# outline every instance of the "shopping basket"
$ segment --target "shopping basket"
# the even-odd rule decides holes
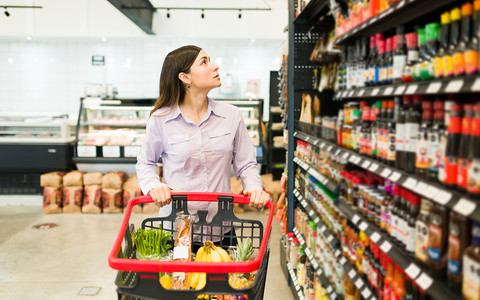
[[[250,238],[254,248],[259,251],[255,259],[247,262],[199,262],[191,261],[187,262],[144,260],[136,259],[136,253],[132,235],[134,231],[134,225],[129,223],[132,207],[141,203],[149,203],[154,202],[150,196],[141,196],[133,199],[128,203],[121,226],[108,259],[111,268],[118,270],[115,282],[117,289],[118,298],[161,299],[191,300],[200,295],[246,295],[249,299],[263,299],[264,290],[269,254],[269,239],[274,211],[274,205],[270,200],[266,206],[270,211],[265,230],[261,221],[238,219],[233,212],[233,203],[246,204],[250,203],[250,198],[242,195],[215,193],[188,193],[172,192],[172,213],[166,217],[147,218],[142,223],[142,229],[161,228],[171,233],[173,243],[175,236],[175,220],[177,213],[182,212],[188,214],[187,201],[218,201],[218,212],[208,224],[206,220],[207,211],[198,211],[198,219],[194,222],[193,239],[193,244],[199,246],[203,243],[197,241],[222,239],[224,233],[228,233],[235,229],[235,235],[229,237],[239,239]],[[207,282],[204,288],[200,290],[171,290],[163,288],[159,282],[159,272],[200,272],[207,273]],[[230,286],[228,280],[228,273],[247,273],[257,271],[253,285],[245,289],[235,289]],[[213,234],[213,228],[217,229],[218,235]],[[201,227],[203,230],[194,230]]]

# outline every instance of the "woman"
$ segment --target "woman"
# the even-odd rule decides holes
[[[136,167],[140,186],[144,194],[149,194],[160,208],[160,216],[168,216],[171,211],[171,191],[230,193],[230,173],[232,161],[235,174],[241,179],[244,189],[244,194],[251,197],[250,206],[261,209],[270,199],[269,194],[263,191],[253,146],[239,110],[234,106],[217,102],[207,97],[210,90],[221,86],[217,65],[213,64],[207,54],[201,48],[194,46],[184,46],[169,53],[165,58],[160,77],[160,95],[155,104],[147,124],[145,140],[137,159]],[[216,202],[189,202],[188,209],[190,214],[195,215],[197,210],[208,210],[207,223],[217,214],[218,206]],[[164,184],[160,182],[156,163],[162,156]]]

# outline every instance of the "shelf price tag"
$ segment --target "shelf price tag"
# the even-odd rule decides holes
[[[342,157],[343,159],[347,160],[348,159],[350,154],[347,152],[345,152]]]
[[[416,281],[420,288],[421,288],[425,291],[433,284],[433,280],[431,277],[424,273],[422,273]]]
[[[362,164],[362,168],[366,169],[370,166],[371,162],[369,160],[365,160]]]
[[[450,93],[456,93],[460,91],[463,86],[464,82],[463,79],[458,79],[460,80],[454,80],[450,81],[445,89],[445,92]]]
[[[111,157],[115,158],[120,157],[120,147],[118,146],[104,146],[103,145],[102,150],[103,157]]]
[[[374,172],[379,168],[379,165],[375,163],[372,163],[370,167],[368,169],[369,171]]]
[[[414,94],[417,90],[418,89],[418,85],[416,84],[412,84],[414,85],[409,85],[405,93],[405,94],[410,95]]]
[[[325,145],[325,142],[323,142],[320,144],[320,148],[324,149]]]
[[[392,95],[392,94],[394,90],[394,89],[393,87],[390,87],[386,88],[383,94],[385,96],[387,96]]]
[[[414,280],[420,273],[421,271],[419,267],[416,264],[412,263],[405,269],[405,272],[408,276]]]
[[[310,217],[313,217],[314,215],[314,211],[312,210],[311,209],[308,213]]]
[[[326,231],[327,227],[325,226],[324,226],[320,229],[322,234],[323,233]]]
[[[124,156],[127,157],[133,157],[133,158],[137,157],[139,152],[140,152],[141,146],[124,146]]]
[[[333,292],[333,288],[330,286],[328,286],[327,290],[327,294],[331,294],[329,293]]]
[[[426,91],[427,94],[435,94],[439,92],[441,88],[442,84],[441,82],[433,82],[429,84]]]
[[[351,155],[348,159],[349,162],[354,163],[355,159],[355,155]]]
[[[387,178],[389,177],[392,172],[390,169],[386,168],[382,171],[381,175],[382,177]]]
[[[348,276],[352,279],[355,277],[356,273],[357,272],[353,269],[352,268],[348,274]]]
[[[334,254],[335,254],[335,257],[337,257],[341,255],[341,254],[340,250],[337,249]]]
[[[374,243],[378,243],[378,241],[379,241],[381,237],[379,233],[375,231],[371,236],[370,238]]]
[[[338,148],[335,153],[335,156],[339,156],[341,152],[340,148],[339,150]]]
[[[437,195],[439,193],[439,189],[433,186],[429,185],[425,192],[426,195],[425,196],[431,199],[434,199]]]
[[[375,88],[374,90],[373,88],[373,92],[372,90],[371,96],[375,96],[378,95],[378,94],[380,90],[379,88]]]
[[[405,1],[406,0],[402,1],[397,5],[397,9],[398,9],[404,6],[405,5]]]
[[[310,137],[308,136],[306,136],[305,140],[307,143],[310,139]]]
[[[423,195],[427,197],[428,195],[429,194],[425,194],[428,189],[428,187],[430,186],[423,182],[418,182],[414,189],[414,193],[415,192],[418,194]]]
[[[406,87],[405,85],[401,85],[403,86],[398,86],[395,91],[394,94],[397,95],[403,95],[404,91],[405,93]]]
[[[372,294],[370,290],[371,289],[366,288],[368,289],[364,289],[361,294],[362,295],[364,299],[368,299],[371,295]]]
[[[354,215],[352,219],[352,222],[356,225],[360,219],[361,218],[357,215]]]
[[[361,89],[358,94],[358,97],[360,97],[364,95],[365,91],[365,89]],[[361,26],[364,26],[367,24],[365,22],[364,25]]]
[[[474,82],[471,88],[471,91],[474,92],[480,91],[480,78],[477,78]]]
[[[359,226],[359,229],[365,232],[368,227],[368,224],[367,223],[363,221]]]
[[[399,180],[402,175],[400,174],[402,173],[397,172],[393,172],[393,173],[389,178],[389,180],[396,182]]]
[[[389,254],[387,253],[391,250],[392,246],[388,241],[385,241],[380,247],[383,252],[387,254]]]
[[[318,216],[317,216],[314,221],[315,223],[319,223],[320,220]]]
[[[355,158],[355,164],[357,164],[357,166],[360,162],[362,158],[358,156]]]
[[[348,95],[348,97],[352,97],[353,96],[355,91],[353,90],[351,90]]]
[[[457,212],[465,216],[468,216],[473,213],[473,212],[476,208],[476,204],[473,202],[469,200],[462,198],[458,201],[458,203],[452,208]]]
[[[340,262],[342,265],[346,265],[345,264],[347,261],[348,260],[344,257],[343,256],[340,260]]]
[[[364,285],[364,283],[362,279],[360,278],[355,282],[355,286],[359,289],[361,289]]]
[[[413,190],[415,187],[417,183],[417,180],[411,177],[409,177],[405,183],[403,185],[408,189]]]
[[[327,149],[328,152],[332,152],[331,151],[333,147],[333,145],[330,145]]]
[[[450,200],[452,198],[452,194],[448,192],[440,190],[437,195],[433,198],[431,199],[434,201],[442,205],[446,205]]]
[[[332,242],[334,238],[333,235],[331,235],[327,238],[327,242],[331,243]]]
[[[77,146],[77,153],[78,157],[97,157],[96,146],[89,146],[79,145],[81,146]]]

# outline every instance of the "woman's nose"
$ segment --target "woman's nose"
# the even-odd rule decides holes
[[[219,66],[213,63],[210,63],[210,68],[215,71],[219,69]]]

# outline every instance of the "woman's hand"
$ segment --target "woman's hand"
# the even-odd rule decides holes
[[[267,202],[271,200],[270,194],[264,191],[260,190],[255,190],[251,191],[244,191],[244,195],[249,196],[250,196],[250,206],[259,209],[263,208],[266,204]]]
[[[149,194],[152,198],[154,202],[157,206],[162,207],[166,205],[171,203],[171,189],[167,185],[163,185],[161,186],[156,188],[150,189]]]

